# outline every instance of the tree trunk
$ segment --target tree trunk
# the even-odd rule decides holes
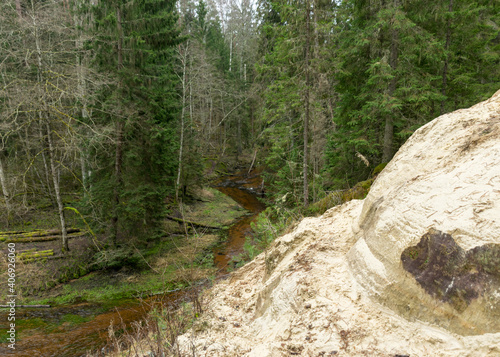
[[[231,72],[232,68],[232,62],[233,46],[233,37],[231,33],[230,44],[230,49],[229,66],[229,72]]]
[[[118,6],[116,10],[117,23],[118,37],[117,49],[118,63],[118,71],[119,69],[120,71],[123,66],[123,36],[122,21],[121,17],[122,15],[120,7]]]
[[[9,227],[10,211],[11,211],[10,206],[9,197],[6,180],[3,161],[4,161],[3,152],[0,152],[0,180],[2,191],[2,192],[5,202],[7,217],[7,228]]]
[[[253,102],[251,102],[249,106],[250,115],[250,143],[253,143],[254,141],[255,136],[254,129],[254,115]]]
[[[47,119],[46,125],[49,150],[49,159],[51,170],[51,174],[54,187],[55,194],[61,226],[62,244],[62,253],[68,252],[69,250],[67,232],[64,211],[64,207],[61,195],[57,169],[55,165],[54,152],[54,148],[51,135],[51,129],[49,123]]]
[[[210,99],[209,114],[209,123],[208,136],[208,140],[211,141],[212,139],[212,128],[213,110],[213,99],[210,95],[209,101]]]
[[[119,119],[116,123],[116,127],[115,131],[116,133],[115,162],[115,175],[114,198],[114,210],[112,220],[112,228],[113,242],[116,246],[118,240],[119,230],[119,216],[120,194],[121,189],[122,185],[122,172],[123,150],[123,124]]]
[[[42,53],[39,35],[38,28],[36,21],[36,17],[33,17],[33,25],[35,38],[35,42],[37,53],[37,63],[38,67],[37,74],[37,78],[40,85],[42,84],[43,78],[42,74],[43,72]],[[43,150],[41,154],[43,160],[45,171],[47,183],[48,193],[53,201],[53,196],[51,191],[50,178],[49,168],[47,162],[44,151]],[[43,142],[44,137],[42,124],[41,123],[39,129],[40,131],[40,138]],[[38,114],[39,116],[40,122],[43,123],[43,116],[40,110]],[[34,4],[33,0],[31,2],[33,14],[35,12],[34,8]],[[53,205],[55,203],[52,201]],[[43,98],[40,99],[43,101]]]
[[[303,201],[304,207],[307,207],[309,202],[308,172],[308,137],[310,110],[309,106],[310,84],[309,62],[310,50],[310,0],[306,0],[306,33],[305,56],[305,86],[306,84],[305,93],[305,114],[304,127],[303,162],[303,180],[304,184],[303,193]]]
[[[119,237],[119,217],[120,193],[122,186],[122,175],[123,153],[123,123],[121,118],[118,118],[115,125],[116,146],[115,149],[115,172],[114,199],[114,207],[112,221],[112,232],[113,244],[116,245]],[[118,6],[116,10],[118,35],[118,46],[117,44],[118,52],[118,61],[117,66],[119,71],[123,66],[123,57],[122,53],[123,43],[123,35],[121,19],[121,10]],[[121,79],[118,85],[121,89]]]
[[[77,80],[77,89],[79,101],[82,103],[81,114],[81,118],[86,118],[89,116],[87,95],[88,97],[87,86],[84,75],[84,68],[83,66],[84,58],[82,54],[83,46],[82,34],[84,26],[84,22],[83,15],[74,14],[74,22],[75,26],[78,30],[77,38],[75,39],[76,57],[75,55]],[[88,190],[88,181],[89,177],[88,173],[86,159],[87,161],[87,149],[86,145],[82,145],[80,149],[80,159],[82,179],[82,184],[84,191],[84,195],[87,196]],[[84,137],[88,137],[88,135],[85,131]],[[77,6],[81,6],[79,3]]]
[[[397,81],[397,76],[396,71],[398,64],[398,44],[399,34],[397,29],[393,28],[392,33],[390,53],[390,65],[393,75],[389,85],[388,95],[391,100],[396,89]],[[385,125],[384,135],[383,150],[382,162],[389,162],[392,157],[393,153],[394,123],[394,117],[395,113],[391,113],[386,116]],[[399,0],[394,0],[394,11],[397,12],[399,5]],[[393,18],[394,22],[396,16],[394,13]]]
[[[181,59],[183,62],[182,88],[182,98],[181,117],[180,144],[178,162],[178,167],[176,184],[175,189],[175,196],[176,202],[179,202],[179,195],[180,181],[182,169],[182,162],[184,141],[185,111],[187,91],[186,89],[187,79],[187,53],[189,42],[187,42],[186,46],[186,50],[184,54],[184,58],[180,55]]]
[[[47,163],[47,159],[44,151],[42,150],[41,154],[43,163],[44,165],[45,178],[47,187],[47,191],[51,200],[53,206],[55,207],[56,203],[53,198],[54,196],[52,192],[50,181],[50,178],[49,167]],[[43,142],[45,140],[44,137],[43,130],[42,126],[39,127],[40,133],[40,138]],[[39,117],[42,121],[42,114],[43,113],[39,112]]]
[[[238,163],[239,159],[240,154],[241,156],[242,150],[242,146],[241,127],[241,115],[237,115],[237,160],[236,160]]]
[[[83,153],[81,153],[80,156],[80,160],[82,179],[82,185],[84,189],[84,193],[85,197],[87,195],[88,181],[88,177],[86,164],[85,160],[86,161],[83,155]]]

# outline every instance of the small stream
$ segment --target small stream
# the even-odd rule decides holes
[[[242,252],[246,236],[251,233],[251,223],[256,219],[257,215],[265,209],[265,205],[257,199],[257,195],[262,194],[262,180],[260,176],[256,174],[245,175],[237,174],[238,175],[227,176],[216,182],[215,188],[233,199],[244,208],[251,213],[242,217],[229,228],[228,239],[225,245],[214,251],[215,263],[220,273],[226,272],[228,265],[232,258],[236,256]]]
[[[96,304],[83,303],[46,309],[16,309],[16,321],[22,321],[24,329],[21,338],[16,341],[16,349],[12,350],[4,343],[0,345],[0,356],[33,357],[72,357],[85,356],[86,351],[101,348],[107,344],[108,330],[111,320],[116,325],[124,324],[129,327],[133,322],[143,319],[159,299],[155,297],[141,302],[130,300],[123,302],[117,302],[117,306],[112,310],[103,313],[103,307]],[[224,177],[218,180],[214,185],[216,189],[229,196],[250,212],[236,221],[229,229],[228,238],[224,245],[214,250],[214,263],[218,269],[219,277],[223,277],[227,271],[228,265],[231,259],[242,252],[245,238],[251,231],[250,224],[265,207],[257,198],[257,194],[262,191],[262,181],[259,175],[253,172],[249,175],[239,174]],[[161,297],[162,303],[176,304],[188,298],[189,291],[183,290],[166,294]],[[90,320],[86,322],[74,324],[69,321],[63,323],[65,316],[76,315]],[[0,311],[0,329],[6,332],[8,323],[6,311]],[[49,333],[42,329],[45,325],[53,326]]]

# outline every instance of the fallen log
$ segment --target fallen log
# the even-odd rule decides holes
[[[217,227],[191,221],[178,218],[170,216],[166,216],[167,219],[175,221],[180,223],[184,223],[188,225],[192,225],[192,226],[210,229],[221,229],[221,227]]]
[[[59,239],[61,239],[61,235],[53,235],[51,236],[43,236],[25,237],[21,237],[9,238],[5,240],[4,239],[5,243],[25,243],[40,242],[51,241]],[[89,232],[80,232],[77,234],[71,234],[67,235],[68,239],[80,237],[85,235]]]
[[[63,232],[59,229],[53,229],[51,230],[46,230],[24,231],[4,232],[0,232],[0,241],[5,241],[11,239],[33,238],[38,237],[60,236]],[[80,232],[81,230],[77,228],[67,228],[67,234],[76,233]]]
[[[33,249],[33,250],[26,251],[22,252],[19,252],[17,256],[18,259],[24,262],[30,262],[35,260],[39,260],[54,255],[54,253],[53,249],[41,251],[37,251]]]
[[[0,235],[13,235],[24,234],[33,232],[37,232],[44,231],[41,229],[36,229],[32,231],[8,231],[0,232]]]
[[[27,250],[17,252],[18,257],[24,257],[36,255],[47,255],[47,254],[51,255],[51,252],[53,255],[53,249],[50,249],[38,251],[35,248]]]
[[[67,258],[70,256],[58,255],[54,256],[54,255],[52,256],[47,256],[34,258],[30,259],[25,259],[21,261],[26,264],[31,263],[38,261],[54,260],[57,259]]]
[[[49,308],[52,306],[50,305],[16,305],[12,306],[8,305],[0,305],[0,308],[13,308],[11,307],[18,308]]]

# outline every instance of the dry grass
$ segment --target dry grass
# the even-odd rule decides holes
[[[86,357],[162,357],[179,357],[196,356],[195,351],[182,352],[177,342],[177,338],[192,326],[197,318],[202,314],[205,303],[199,294],[199,290],[193,288],[188,295],[189,303],[183,303],[179,305],[172,303],[160,304],[162,303],[155,303],[148,317],[141,321],[134,322],[131,328],[127,329],[124,323],[115,324],[111,324],[108,331],[108,340],[107,345],[100,350],[87,353]]]

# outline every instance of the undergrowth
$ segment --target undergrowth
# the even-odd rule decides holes
[[[258,215],[255,221],[251,223],[253,233],[247,237],[243,246],[244,252],[232,259],[236,263],[236,267],[240,267],[255,257],[262,252],[266,250],[275,239],[290,230],[294,223],[300,220],[303,216],[299,209],[289,209],[285,207],[277,206],[270,206]]]
[[[386,167],[385,163],[377,166],[373,171],[370,178],[364,181],[358,182],[354,187],[342,190],[333,191],[318,201],[311,204],[306,208],[301,207],[289,208],[279,203],[272,203],[264,211],[259,214],[257,218],[251,225],[253,233],[246,238],[244,245],[244,252],[233,258],[234,266],[240,267],[267,249],[276,238],[291,230],[295,223],[304,217],[315,216],[321,215],[331,208],[355,199],[364,199],[369,192],[371,187],[379,173]]]

